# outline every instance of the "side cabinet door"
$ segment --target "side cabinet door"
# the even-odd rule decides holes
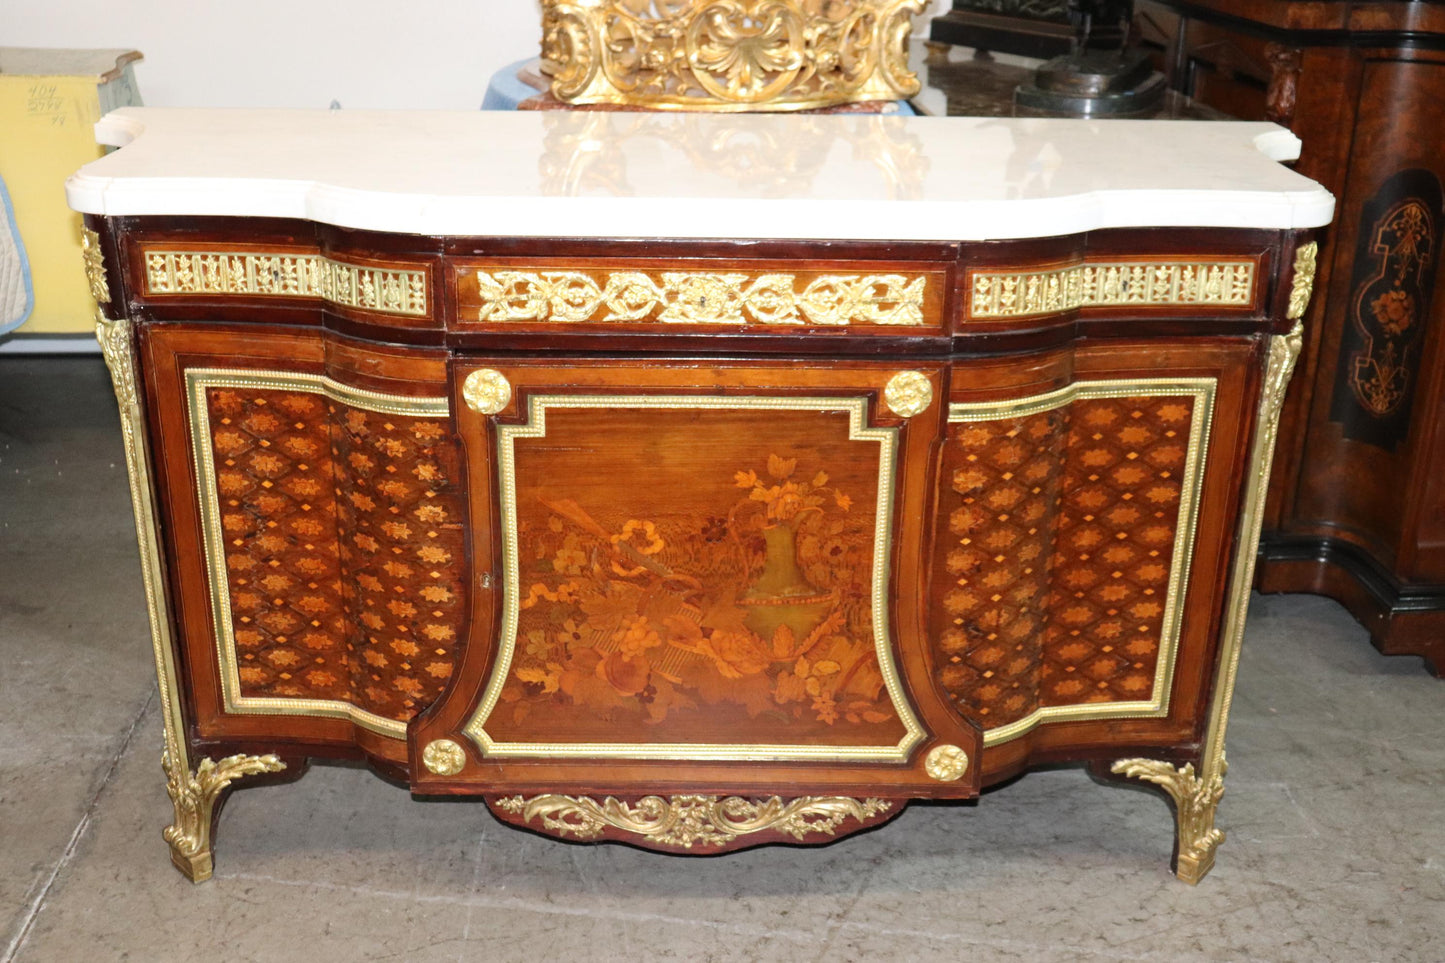
[[[693,360],[508,360],[460,361],[453,369],[454,410],[467,461],[474,599],[467,654],[447,694],[410,728],[413,787],[419,792],[488,794],[511,791],[806,793],[840,791],[888,796],[955,797],[976,795],[979,730],[950,710],[928,664],[923,639],[924,564],[934,458],[946,412],[942,365],[733,363]]]

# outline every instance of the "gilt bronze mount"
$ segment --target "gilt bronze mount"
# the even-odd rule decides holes
[[[922,12],[925,0],[543,0],[542,72],[551,79],[551,93],[560,100],[575,105],[610,104],[644,108],[716,111],[791,111],[873,101],[894,101],[915,95],[921,89],[917,77],[907,68],[911,17]]]

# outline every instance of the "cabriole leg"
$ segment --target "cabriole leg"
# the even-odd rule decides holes
[[[175,822],[165,829],[163,835],[170,847],[172,863],[193,882],[203,882],[211,877],[213,870],[213,838],[215,818],[219,813],[218,801],[234,780],[247,775],[281,772],[287,764],[274,755],[252,756],[237,754],[217,761],[203,757],[194,772],[174,762],[167,750],[162,757],[162,765],[167,775],[167,790],[174,804]]]
[[[1219,772],[1211,778],[1202,778],[1196,775],[1193,763],[1179,769],[1168,762],[1138,758],[1119,760],[1110,769],[1115,774],[1135,778],[1160,786],[1173,802],[1176,820],[1175,872],[1179,879],[1196,886],[1213,867],[1216,849],[1226,838],[1223,832],[1215,827],[1216,810],[1224,792],[1224,776],[1227,765],[1221,758]]]

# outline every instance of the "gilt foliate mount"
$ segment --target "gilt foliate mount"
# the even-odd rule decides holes
[[[925,0],[562,0],[543,0],[542,71],[551,78],[551,94],[571,104],[614,104],[666,109],[733,111],[813,109],[851,103],[899,100],[919,93],[918,77],[907,68],[911,17],[923,13]]]

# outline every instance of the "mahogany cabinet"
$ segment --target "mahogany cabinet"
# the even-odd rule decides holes
[[[1445,128],[1439,117],[1445,94],[1445,7],[1424,2],[1300,3],[1293,0],[1146,0],[1137,9],[1140,31],[1158,47],[1176,87],[1202,103],[1241,118],[1266,118],[1291,127],[1304,143],[1296,169],[1326,186],[1340,198],[1340,219],[1321,235],[1320,292],[1307,320],[1301,372],[1287,396],[1262,543],[1259,585],[1264,591],[1312,591],[1338,599],[1368,628],[1374,645],[1386,654],[1419,654],[1437,675],[1445,671],[1445,300],[1435,293],[1442,219],[1445,215]]]
[[[893,818],[912,799],[966,799],[1037,764],[1076,761],[1162,786],[1178,809],[1178,875],[1196,882],[1213,864],[1227,720],[1279,403],[1295,356],[1315,266],[1310,229],[1330,218],[1330,195],[1277,163],[1297,142],[1272,124],[1129,125],[1104,142],[1090,125],[854,117],[232,113],[140,110],[110,115],[100,136],[128,145],[71,180],[70,201],[87,215],[88,266],[124,421],[166,719],[165,766],[177,819],[165,833],[177,866],[198,881],[211,873],[211,823],[229,785],[243,777],[295,778],[310,758],[362,758],[420,794],[478,797],[502,820],[555,836],[702,854],[773,842],[819,843]],[[1118,164],[1148,147],[1176,169],[1155,184]],[[971,188],[926,175],[967,161],[979,175]],[[831,153],[836,172],[795,163]],[[1032,157],[1059,164],[1045,179]]]

